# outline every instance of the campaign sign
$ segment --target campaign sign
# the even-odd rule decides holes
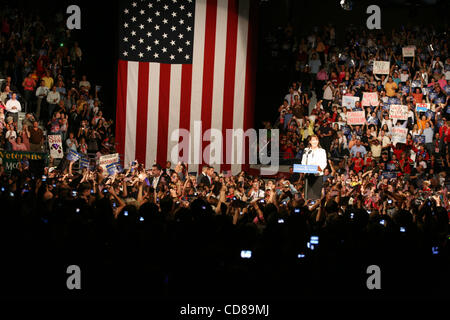
[[[425,136],[423,135],[418,135],[414,136],[413,140],[415,143],[424,144],[425,142]]]
[[[118,167],[117,163],[113,163],[106,165],[106,168],[109,175],[115,175],[113,174],[118,173],[120,172]]]
[[[356,102],[360,100],[360,98],[359,97],[351,96],[343,96],[342,99],[342,106],[347,108],[348,109],[354,109],[356,105]]]
[[[50,152],[50,156],[55,159],[59,159],[64,157],[64,155],[62,145],[62,140],[60,135],[48,135],[48,140]]]
[[[373,68],[373,73],[376,74],[389,74],[390,68],[390,62],[388,61],[374,61]]]
[[[89,168],[89,157],[86,155],[81,155],[80,162],[80,168]]]
[[[416,111],[419,112],[427,112],[430,108],[430,104],[428,103],[417,103],[416,106]]]
[[[362,106],[378,106],[379,104],[378,96],[377,92],[365,92],[363,93]]]
[[[102,167],[103,170],[107,170],[107,165],[115,163],[117,163],[120,161],[118,152],[114,154],[112,154],[101,156],[99,159],[99,166]]]
[[[403,56],[406,57],[414,57],[415,55],[415,47],[403,47],[402,50]]]
[[[407,120],[408,118],[408,106],[404,105],[396,105],[392,104],[394,105],[390,105],[389,114],[390,119]]]
[[[393,127],[392,130],[392,142],[395,146],[398,143],[406,143],[406,139],[408,131],[408,129],[407,128],[397,127]]]
[[[318,166],[316,165],[310,165],[294,164],[293,167],[293,172],[296,173],[309,173],[313,174],[318,173]]]
[[[397,178],[398,174],[399,173],[395,171],[392,171],[388,172],[384,172],[382,173],[382,177],[388,179],[393,179]]]
[[[366,123],[365,112],[366,111],[357,111],[353,112],[347,112],[346,117],[347,115],[347,124],[352,125],[362,125]]]
[[[71,149],[70,149],[68,153],[66,159],[67,157],[67,160],[75,162],[79,160],[81,157],[81,155],[77,152]]]
[[[389,97],[388,100],[388,104],[392,105],[393,104],[400,104],[401,102],[399,98],[395,97]]]

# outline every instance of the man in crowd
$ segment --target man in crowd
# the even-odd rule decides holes
[[[8,115],[12,117],[14,122],[17,123],[18,119],[18,113],[22,110],[20,102],[17,100],[17,96],[16,93],[13,93],[11,97],[11,99],[6,102],[6,110],[8,111]]]
[[[29,137],[30,145],[30,151],[37,152],[41,152],[43,147],[44,139],[44,132],[39,128],[39,124],[38,121],[33,121],[33,125],[29,131],[30,133],[30,139]]]

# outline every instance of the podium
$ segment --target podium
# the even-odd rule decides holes
[[[318,174],[318,166],[316,165],[310,165],[294,164],[293,167],[293,172],[298,173]]]
[[[293,172],[298,173],[305,173],[305,200],[315,199],[314,200],[321,198],[322,185],[323,185],[322,181],[323,177],[315,175],[319,172],[317,165],[311,165],[293,164]]]

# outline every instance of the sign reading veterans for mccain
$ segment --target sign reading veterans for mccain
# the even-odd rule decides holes
[[[18,165],[21,161],[25,159],[30,160],[47,160],[47,153],[31,152],[6,151],[0,151],[0,157],[2,160],[2,162],[6,172],[13,171],[11,170],[16,169]]]
[[[390,62],[388,61],[374,61],[373,72],[375,74],[389,74],[390,66]]]

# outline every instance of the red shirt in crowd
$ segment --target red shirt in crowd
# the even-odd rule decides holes
[[[401,170],[400,174],[410,174],[411,172],[411,168],[410,164],[412,161],[409,157],[408,158],[402,159],[400,159],[399,164],[400,162]]]
[[[439,131],[439,135],[442,140],[443,137],[444,141],[444,142],[449,143],[450,141],[450,126],[449,128],[446,124],[440,128]]]
[[[357,173],[363,169],[364,165],[364,159],[362,158],[357,158],[355,157],[351,159],[354,164],[353,170]]]

